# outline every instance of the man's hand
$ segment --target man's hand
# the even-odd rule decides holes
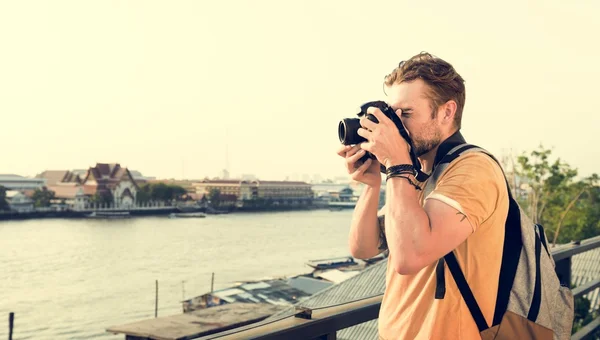
[[[410,156],[408,144],[400,134],[395,124],[379,109],[371,106],[367,111],[368,114],[373,114],[379,122],[378,124],[370,120],[366,117],[361,118],[360,123],[363,128],[358,128],[358,134],[368,140],[360,144],[361,148],[370,152],[377,157],[378,161],[383,164],[386,168],[394,165],[403,164],[412,164]]]
[[[338,155],[345,158],[347,170],[352,179],[360,182],[372,187],[379,187],[381,184],[381,180],[380,165],[378,161],[370,158],[361,164],[356,162],[365,155],[365,150],[361,149],[360,145],[356,145],[354,146],[342,146],[338,151]]]

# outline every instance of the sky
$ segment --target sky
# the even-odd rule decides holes
[[[381,80],[401,61],[425,50],[450,62],[467,82],[462,132],[466,139],[497,154],[530,152],[540,144],[553,148],[553,154],[578,169],[582,177],[599,171],[600,114],[597,104],[600,51],[598,42],[600,2],[592,0],[483,2],[479,1],[352,1],[348,0],[162,1],[0,1],[0,121],[3,145],[0,172],[32,176],[45,170],[84,169],[98,162],[116,163],[157,178],[199,178],[218,176],[226,166],[233,177],[251,173],[262,179],[282,179],[304,174],[326,177],[347,176],[342,158],[335,154],[338,147],[337,126],[340,119],[354,116],[362,102],[385,99]]]

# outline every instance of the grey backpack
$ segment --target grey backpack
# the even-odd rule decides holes
[[[488,325],[469,287],[453,252],[451,252],[438,261],[436,272],[436,299],[443,299],[445,294],[444,263],[447,265],[471,313],[483,339],[557,339],[562,340],[570,339],[574,316],[574,304],[572,292],[569,287],[561,285],[555,269],[555,262],[547,246],[546,235],[542,226],[531,221],[512,196],[507,180],[507,186],[509,197],[509,209],[505,227],[505,235],[496,305],[492,324]],[[464,143],[452,148],[436,166],[424,188],[425,197],[434,190],[437,181],[450,162],[467,153],[480,152],[487,154],[502,167],[493,155],[477,146]]]

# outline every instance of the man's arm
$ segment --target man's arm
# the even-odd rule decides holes
[[[370,186],[366,186],[363,191],[356,205],[353,215],[349,237],[349,246],[351,255],[356,258],[363,259],[371,258],[378,255],[381,251],[380,247],[382,243],[380,236],[380,231],[378,215],[378,210],[380,190],[379,186],[374,188]]]
[[[441,258],[461,244],[494,210],[496,200],[488,198],[498,196],[499,188],[498,183],[499,179],[498,170],[492,164],[477,158],[465,156],[449,168],[438,184],[438,188],[427,198],[424,207],[419,204],[418,191],[405,178],[393,178],[387,181],[388,202],[394,202],[388,206],[385,222],[387,240],[395,270],[400,274],[413,274]],[[459,202],[468,202],[469,206],[461,206]]]

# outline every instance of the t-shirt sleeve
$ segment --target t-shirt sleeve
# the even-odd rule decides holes
[[[506,183],[501,168],[492,158],[482,153],[474,153],[460,156],[457,160],[450,164],[447,169],[443,172],[434,189],[424,200],[435,199],[443,202],[451,206],[466,216],[471,225],[473,232],[477,230],[481,224],[489,218],[497,206],[501,193],[506,191]]]

